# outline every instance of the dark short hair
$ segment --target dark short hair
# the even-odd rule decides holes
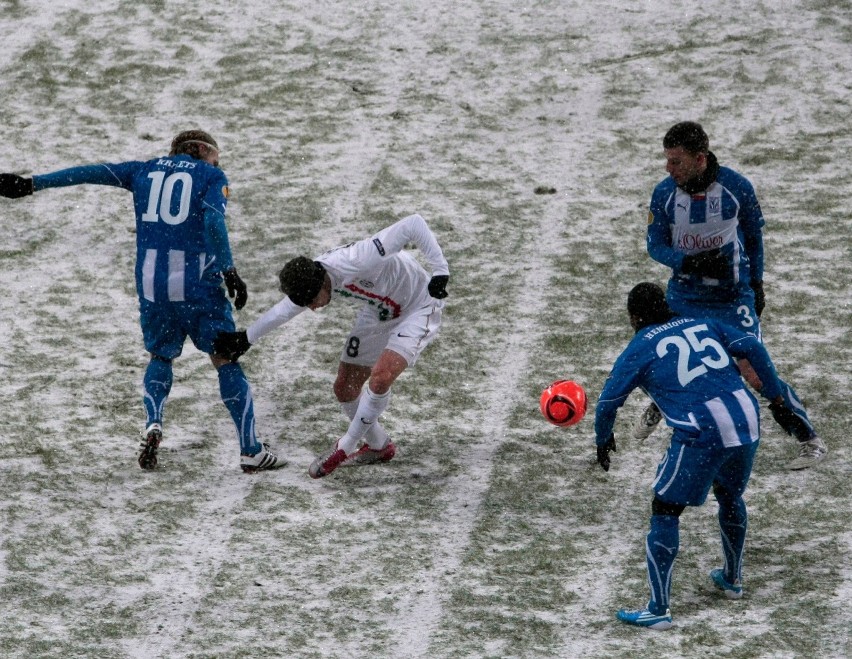
[[[314,300],[319,293],[324,282],[326,272],[323,264],[303,256],[289,260],[279,273],[280,288],[283,293],[288,296],[293,303],[299,306],[307,306]]]
[[[195,129],[181,132],[172,140],[169,156],[172,156],[181,154],[185,154],[197,159],[202,159],[199,148],[202,145],[210,147],[218,151],[219,149],[218,145],[214,138],[208,133],[202,130]]]
[[[679,147],[692,154],[705,153],[709,152],[709,139],[703,128],[699,123],[691,121],[686,121],[675,124],[668,130],[663,139],[663,145],[664,149],[669,149]]]
[[[651,282],[643,282],[636,285],[628,294],[627,307],[628,312],[639,320],[638,326],[643,327],[647,325],[665,322],[672,318],[673,314],[667,303],[664,290],[658,284]]]

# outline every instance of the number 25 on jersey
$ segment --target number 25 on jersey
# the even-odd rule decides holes
[[[660,340],[656,347],[656,353],[661,358],[665,358],[671,348],[677,352],[677,374],[680,385],[685,387],[694,379],[708,372],[708,368],[721,369],[727,367],[730,363],[730,358],[720,343],[714,339],[709,337],[699,338],[698,334],[709,331],[706,323],[684,329],[683,336],[669,336]],[[694,367],[690,368],[690,361],[693,354],[699,357],[701,363]]]

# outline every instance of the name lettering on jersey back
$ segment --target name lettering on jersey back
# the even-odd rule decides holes
[[[191,161],[176,161],[165,158],[161,158],[156,162],[157,166],[163,166],[168,167],[174,169],[193,169],[196,167],[196,163]]]
[[[680,318],[655,327],[642,335],[644,339],[650,339],[662,332],[672,328],[678,327],[684,324],[692,322],[695,319],[689,318]]]

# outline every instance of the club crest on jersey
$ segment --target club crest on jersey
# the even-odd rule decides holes
[[[223,195],[226,199],[229,198],[229,188],[227,185],[222,187],[222,193]]]
[[[717,197],[713,197],[708,200],[708,204],[709,212],[713,214],[719,214],[721,211],[721,199]]]
[[[374,287],[375,286],[374,282],[367,280],[359,280],[359,285],[366,289],[369,289]]]
[[[386,254],[385,250],[382,243],[381,242],[378,238],[373,238],[372,242],[376,247],[378,251],[381,256],[385,256]]]

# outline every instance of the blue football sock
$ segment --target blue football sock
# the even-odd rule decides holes
[[[656,615],[663,615],[669,607],[669,601],[671,586],[671,577],[674,563],[679,547],[679,517],[671,515],[652,515],[649,532],[646,539],[646,548],[648,576],[651,593],[651,599],[649,603],[649,610]]]
[[[810,421],[805,408],[792,387],[787,383],[782,380],[779,380],[781,384],[782,392],[783,397],[787,406],[796,413],[796,415],[804,420],[808,427],[808,436],[804,437],[796,437],[800,441],[805,441],[812,438],[816,433]]]
[[[719,504],[718,516],[724,561],[724,574],[725,580],[732,584],[741,581],[742,571],[742,563],[745,540],[747,529],[747,512],[745,502],[741,496],[733,500],[717,496]]]
[[[146,412],[147,420],[146,426],[155,423],[162,424],[165,403],[169,395],[173,380],[172,362],[153,357],[149,363],[144,374],[143,383],[144,390],[143,401]]]
[[[236,363],[229,363],[219,368],[218,373],[221,397],[230,413],[235,424],[242,454],[253,455],[257,453],[263,448],[255,436],[255,417],[253,407],[253,399],[251,389],[240,365]]]

